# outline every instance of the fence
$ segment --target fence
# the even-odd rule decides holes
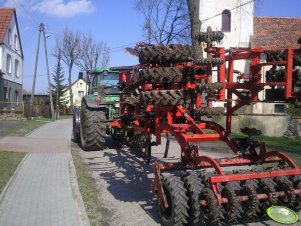
[[[13,112],[23,114],[24,110],[24,102],[14,102],[0,101],[0,113],[5,113],[9,112],[7,113]]]
[[[10,102],[0,101],[0,113],[14,113],[21,114],[25,117],[29,118],[30,117],[36,117],[40,116],[44,117],[51,118],[51,112],[50,103],[41,101],[36,101],[31,105],[27,100],[20,102]],[[61,107],[59,110],[59,114],[62,115],[69,115],[73,114],[73,109],[70,107],[64,106],[66,107]],[[56,108],[55,110],[55,111],[57,115]]]

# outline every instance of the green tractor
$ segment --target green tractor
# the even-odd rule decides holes
[[[83,149],[87,151],[91,151],[103,149],[105,146],[106,139],[106,134],[110,134],[114,137],[123,136],[122,132],[109,127],[109,122],[119,117],[120,112],[119,107],[120,100],[118,87],[119,79],[119,72],[103,68],[95,68],[94,70],[88,73],[88,93],[82,98],[81,109],[75,109],[73,117],[73,130],[72,134],[73,140],[78,143],[80,142]]]

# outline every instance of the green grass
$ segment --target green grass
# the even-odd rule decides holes
[[[300,138],[280,137],[272,137],[264,136],[260,135],[262,136],[256,136],[252,137],[261,141],[264,141],[268,150],[272,150],[279,151],[286,153],[301,167],[301,140]],[[237,133],[232,135],[234,136],[232,137],[244,137],[246,136],[241,133]]]
[[[14,173],[19,164],[25,155],[25,153],[4,152],[2,152],[0,151],[0,193],[2,192],[5,186],[11,177]]]
[[[272,137],[260,136],[259,139],[265,142],[267,147],[267,148],[278,151],[281,151],[287,153],[301,168],[301,139],[292,138],[280,137]]]
[[[79,154],[77,150],[73,147],[71,152],[73,157],[75,167],[76,171],[79,188],[80,191],[82,195],[83,200],[86,210],[90,223],[92,226],[97,225],[109,225],[104,219],[106,215],[106,210],[102,208],[98,201],[98,197],[97,192],[96,183],[92,176],[90,175],[89,171],[88,166],[83,163]]]
[[[73,117],[73,115],[60,115],[59,118],[59,120],[70,119],[74,118]]]
[[[42,125],[49,122],[49,121],[46,120],[42,118],[42,119],[34,120],[30,120],[10,121],[0,121],[0,138],[2,137],[11,135],[12,136],[23,136],[34,130]]]
[[[48,122],[49,121],[41,120],[20,120],[12,121],[8,120],[6,121],[2,120],[4,121],[0,121],[0,138],[4,137],[5,136],[23,136],[25,135]],[[0,192],[1,192],[11,177],[14,173],[20,162],[26,154],[26,153],[7,152],[4,150],[0,150]]]

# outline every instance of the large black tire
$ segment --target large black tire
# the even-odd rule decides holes
[[[148,46],[142,49],[141,50],[139,54],[139,62],[142,64],[156,64],[168,66],[172,63],[179,63],[184,62],[191,61],[191,57],[193,56],[193,47],[189,45],[170,44],[172,45],[160,45]]]
[[[168,204],[168,208],[164,209],[161,205],[159,208],[160,208],[160,212],[162,223],[163,225],[168,226],[181,226],[187,224],[188,211],[188,198],[186,195],[187,192],[181,179],[175,176],[168,176],[167,178],[166,176],[162,182],[162,185],[165,193],[167,202]]]
[[[169,105],[174,106],[183,104],[188,103],[190,103],[190,99],[186,99],[182,90],[153,90],[151,91],[140,92],[140,100],[142,104],[149,104],[160,105],[164,106]]]
[[[86,151],[94,151],[103,149],[105,147],[106,139],[105,141],[106,131],[106,123],[100,121],[106,119],[105,117],[105,113],[96,109],[89,109],[84,102],[82,103],[80,126],[80,132],[81,144],[82,148]]]
[[[183,179],[185,187],[187,190],[187,195],[189,199],[188,203],[189,205],[189,217],[188,221],[189,225],[194,226],[201,225],[200,214],[200,208],[199,197],[201,192],[204,187],[201,178],[194,174],[188,174],[190,175],[184,177]]]

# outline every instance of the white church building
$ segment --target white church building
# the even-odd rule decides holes
[[[254,17],[254,1],[246,0],[228,0],[224,1],[216,0],[200,0],[199,7],[199,11],[200,19],[202,23],[201,27],[201,31],[205,32],[209,26],[215,31],[222,31],[224,34],[224,38],[221,43],[215,44],[219,47],[223,47],[228,50],[231,47],[239,48],[260,47],[268,49],[291,48],[298,48],[301,46],[297,44],[297,40],[301,35],[301,18],[259,17]],[[262,130],[264,134],[269,135],[281,136],[286,126],[288,118],[284,111],[285,102],[271,102],[263,101],[244,107],[235,112],[241,115],[234,118],[232,127],[235,131],[244,126],[256,127]],[[250,61],[246,60],[240,60],[235,62],[234,69],[242,72],[248,74]],[[258,96],[260,100],[265,100],[266,91],[262,90]],[[270,68],[263,68],[262,75],[262,82],[265,82],[265,72]],[[212,106],[224,106],[224,102],[217,102]],[[217,77],[213,75],[213,82],[217,81]],[[234,81],[237,79],[234,75]],[[271,87],[265,87],[266,90]]]

